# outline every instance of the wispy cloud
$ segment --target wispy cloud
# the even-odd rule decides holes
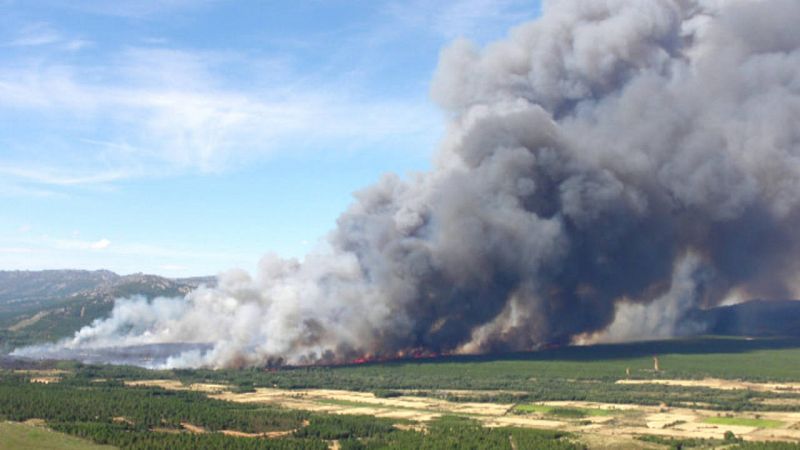
[[[36,251],[35,249],[26,247],[4,247],[0,246],[0,254],[8,254],[15,255],[35,253]]]
[[[52,189],[28,186],[23,183],[19,183],[19,180],[11,179],[0,180],[0,198],[55,198],[64,197],[65,194]]]
[[[91,14],[136,19],[143,19],[155,16],[183,11],[190,9],[199,9],[220,0],[152,0],[118,1],[74,0],[67,2],[56,0],[38,0],[51,8],[55,8],[73,10]]]
[[[310,70],[276,52],[268,53],[239,48],[235,50],[201,50],[182,47],[170,40],[93,49],[92,58],[67,58],[52,53],[52,48],[79,50],[92,43],[62,32],[45,21],[25,26],[12,41],[12,45],[37,47],[29,54],[17,54],[0,66],[0,120],[28,115],[41,140],[11,142],[19,148],[53,147],[45,167],[40,156],[26,158],[32,152],[19,149],[11,160],[0,156],[1,195],[50,195],[65,187],[105,185],[132,178],[169,176],[188,172],[211,173],[224,171],[281,153],[390,148],[398,142],[434,143],[442,125],[440,114],[427,101],[423,85],[417,95],[378,95],[359,84],[378,66],[373,57],[353,65],[352,58],[369,39],[344,40],[344,51]],[[457,0],[449,2],[391,1],[377,8],[385,12],[373,31],[395,39],[420,29],[447,39],[462,35],[479,36],[486,30],[495,30],[531,14],[539,2],[532,0]],[[182,0],[109,3],[78,0],[52,7],[74,9],[84,13],[139,17],[206,7],[215,0],[190,1]]]
[[[45,23],[40,22],[38,23],[30,24],[22,29],[15,38],[6,45],[23,47],[28,46],[37,46],[51,44],[62,40],[62,36],[49,25]]]
[[[42,62],[0,71],[0,114],[17,110],[44,115],[47,119],[62,123],[79,120],[83,123],[103,122],[111,132],[98,153],[84,161],[102,160],[106,166],[88,173],[65,173],[38,167],[32,169],[0,163],[0,173],[37,183],[56,185],[71,185],[110,182],[139,174],[177,170],[219,171],[276,152],[335,146],[357,148],[396,136],[434,132],[438,116],[425,103],[416,100],[362,98],[348,86],[319,80],[313,84],[297,85],[288,81],[256,90],[226,86],[225,79],[219,75],[221,61],[230,62],[216,55],[166,49],[131,49],[114,65],[87,67]],[[102,141],[88,134],[82,141]],[[152,166],[143,170],[132,170],[131,166]]]
[[[465,37],[481,38],[486,31],[493,31],[497,29],[497,24],[517,23],[535,14],[539,7],[539,1],[535,0],[456,0],[445,2],[435,2],[423,0],[391,2],[387,9],[389,13],[401,21],[411,26],[437,33],[446,39]]]
[[[92,269],[105,268],[122,273],[146,271],[152,273],[168,273],[176,276],[181,275],[213,274],[221,267],[231,267],[252,261],[252,256],[229,251],[211,250],[194,250],[165,245],[136,242],[112,242],[109,238],[89,239],[80,239],[74,236],[67,238],[44,235],[33,235],[29,233],[21,236],[0,236],[0,269],[38,270],[56,268],[79,268]]]
[[[111,241],[105,238],[95,241],[87,241],[72,239],[67,240],[61,239],[52,240],[48,239],[44,239],[44,242],[51,242],[54,248],[65,250],[89,250],[96,251],[108,249],[111,245]]]
[[[80,50],[92,44],[90,40],[85,39],[65,36],[50,24],[45,22],[35,22],[23,26],[12,39],[2,44],[6,47],[30,47],[53,46],[59,49],[72,52]]]
[[[48,151],[15,150],[13,159],[0,157],[0,196],[39,196],[64,195],[64,188],[113,184],[125,179],[169,176],[188,172],[211,173],[225,171],[280,154],[315,151],[351,151],[397,146],[396,142],[422,142],[430,146],[441,131],[441,116],[427,101],[423,85],[418,96],[374,94],[359,84],[378,64],[371,58],[353,65],[352,58],[339,54],[313,71],[277,53],[266,54],[245,49],[227,50],[192,50],[166,41],[93,50],[92,58],[61,57],[53,48],[80,50],[93,43],[64,33],[46,21],[23,26],[9,45],[32,47],[30,54],[11,56],[0,68],[0,119],[29,115],[28,126],[36,126],[33,140],[10,142],[19,149],[53,148]],[[410,0],[378,7],[387,12],[373,31],[380,34],[391,28],[390,39],[421,29],[447,39],[463,35],[477,36],[489,29],[501,28],[536,9],[536,0],[456,0],[448,3]],[[209,5],[211,0],[195,2],[181,0],[110,3],[78,0],[53,7],[75,9],[85,13],[141,17]],[[361,38],[346,42],[346,55],[359,55]],[[43,165],[41,154],[47,155],[47,164]]]
[[[92,184],[106,183],[126,178],[126,173],[116,171],[112,172],[87,174],[75,174],[61,173],[57,170],[43,167],[32,168],[20,167],[16,167],[0,164],[0,176],[40,184],[62,186],[70,186]]]

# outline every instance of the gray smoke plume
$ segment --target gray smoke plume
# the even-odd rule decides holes
[[[564,0],[545,2],[542,18],[512,30],[507,38],[483,49],[459,40],[443,51],[431,93],[451,121],[433,170],[404,180],[391,174],[359,193],[330,236],[330,249],[297,261],[265,257],[255,278],[237,271],[222,275],[218,288],[197,290],[183,299],[121,300],[108,319],[100,320],[55,348],[79,348],[183,342],[211,346],[175,354],[165,365],[214,367],[290,363],[344,362],[363,357],[391,357],[411,354],[528,350],[607,332],[615,338],[681,333],[680,320],[687,310],[717,305],[733,292],[761,298],[788,298],[798,289],[800,225],[800,2],[789,0]]]

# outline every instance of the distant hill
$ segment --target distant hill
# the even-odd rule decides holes
[[[149,298],[182,296],[201,285],[212,286],[216,284],[216,277],[201,277],[172,279],[155,275],[137,274],[122,276],[107,270],[92,271],[72,270],[48,270],[44,271],[0,271],[0,350],[36,342],[49,341],[68,336],[97,318],[106,316],[112,310],[114,299],[139,295]]]
[[[722,306],[698,312],[693,317],[708,325],[707,333],[717,335],[767,337],[800,337],[800,301],[794,300],[754,300],[743,303],[729,306]]]
[[[31,302],[40,302],[65,297],[87,289],[91,289],[101,285],[113,283],[121,277],[113,272],[104,270],[94,271],[72,270],[47,270],[45,271],[0,271],[0,307],[13,307],[17,304],[23,304]]]

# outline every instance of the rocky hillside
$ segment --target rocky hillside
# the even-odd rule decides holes
[[[113,272],[103,270],[97,271],[67,270],[48,270],[46,271],[0,271],[0,307],[33,302],[40,303],[49,300],[63,298],[86,289],[92,289],[102,285],[109,285],[121,277]]]
[[[90,288],[80,290],[69,295],[69,299],[79,297],[101,301],[106,301],[121,297],[126,297],[134,295],[140,295],[150,298],[161,296],[182,296],[201,285],[214,285],[216,281],[214,277],[201,277],[181,279],[173,279],[161,277],[156,275],[138,274],[122,276],[108,282],[104,282]]]

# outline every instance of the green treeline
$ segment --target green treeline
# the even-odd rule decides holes
[[[75,422],[114,423],[122,418],[133,423],[130,427],[140,430],[159,427],[180,429],[182,422],[188,422],[212,431],[228,429],[252,433],[293,429],[309,417],[305,412],[238,404],[211,399],[200,393],[188,391],[171,391],[158,388],[142,387],[124,387],[120,384],[103,383],[80,384],[68,381],[44,385],[7,377],[0,384],[0,418],[16,421],[38,418],[53,422],[71,423]]]

